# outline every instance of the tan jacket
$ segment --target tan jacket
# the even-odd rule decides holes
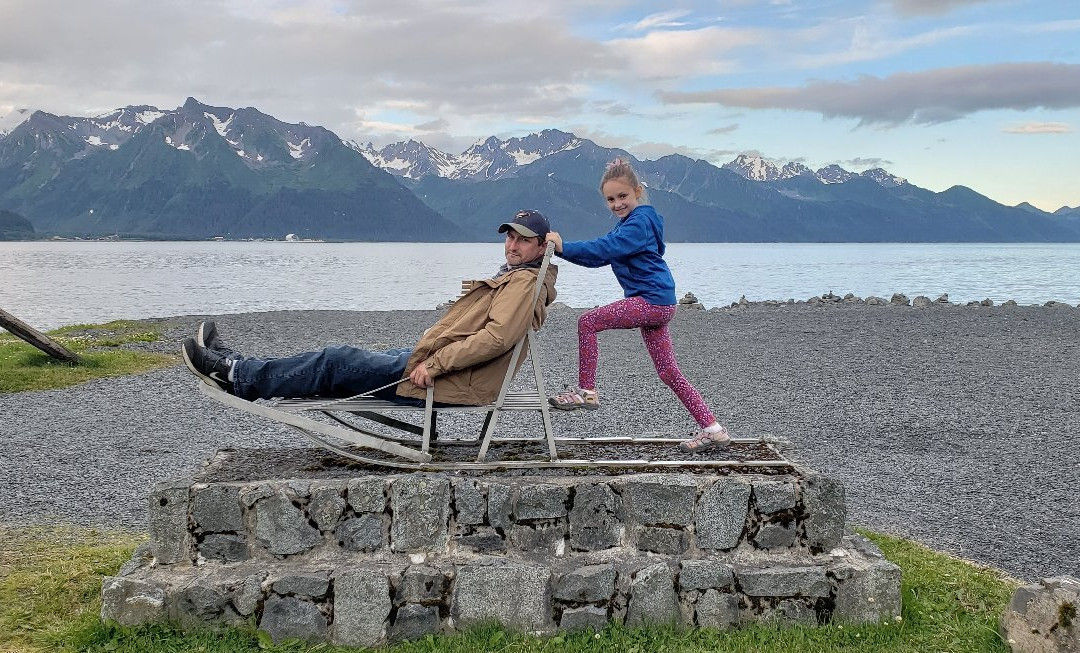
[[[450,404],[483,405],[495,401],[505,376],[513,348],[531,326],[538,329],[546,317],[546,308],[555,298],[556,265],[549,265],[538,302],[530,311],[538,269],[528,268],[514,270],[498,278],[473,281],[471,289],[454,303],[440,320],[425,332],[415,347],[406,367],[405,376],[409,375],[417,364],[425,364],[431,377],[435,380],[434,397],[436,401]],[[398,396],[426,398],[426,390],[406,380],[397,387]]]

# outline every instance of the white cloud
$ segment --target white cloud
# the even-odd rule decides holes
[[[617,39],[607,42],[610,56],[623,58],[634,75],[651,79],[672,79],[700,75],[715,75],[732,71],[736,66],[732,60],[723,58],[725,54],[735,49],[766,41],[764,32],[754,29],[734,29],[714,26],[692,30],[653,31],[639,38]]]
[[[631,28],[636,31],[644,31],[659,28],[668,28],[685,26],[686,22],[680,22],[679,19],[687,16],[690,12],[687,10],[672,10],[665,12],[652,14],[635,23]]]
[[[858,62],[875,61],[910,51],[916,51],[946,41],[970,36],[979,30],[975,26],[964,26],[935,29],[907,36],[899,37],[889,34],[887,26],[875,20],[861,18],[852,21],[850,41],[846,49],[815,54],[797,54],[792,58],[796,65],[802,68],[813,69]]]
[[[411,124],[463,116],[488,123],[514,116],[549,120],[581,107],[584,84],[622,72],[624,66],[603,43],[576,35],[560,13],[560,2],[539,5],[518,0],[427,4],[418,0],[386,3],[345,4],[323,0],[276,1],[269,5],[251,0],[161,0],[151,3],[117,0],[82,3],[42,0],[0,3],[0,103],[80,115],[141,103],[167,108],[178,106],[189,95],[214,105],[255,106],[282,119],[337,127],[351,122],[357,110],[379,120],[374,111],[393,105],[412,113]]]
[[[1017,134],[1055,134],[1072,133],[1074,130],[1070,124],[1059,122],[1030,122],[1012,126],[1003,129],[1003,132]]]

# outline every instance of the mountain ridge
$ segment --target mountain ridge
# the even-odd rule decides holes
[[[282,238],[286,232],[307,238],[359,240],[496,240],[490,227],[522,207],[543,209],[569,238],[590,238],[602,234],[614,224],[595,188],[604,166],[617,156],[632,162],[666,223],[670,241],[867,241],[1080,241],[1080,218],[1067,206],[1052,214],[1026,204],[1009,208],[960,185],[939,193],[917,187],[879,167],[856,173],[831,163],[815,171],[796,160],[782,164],[746,153],[721,166],[675,153],[650,161],[553,128],[520,137],[480,139],[459,155],[448,154],[414,139],[378,148],[344,140],[324,127],[283,122],[252,107],[214,107],[190,98],[173,111],[138,104],[84,119],[36,111],[0,139],[0,207],[25,215],[39,235],[116,233],[185,238]]]

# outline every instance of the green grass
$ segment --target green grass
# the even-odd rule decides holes
[[[476,652],[483,651],[517,653],[574,651],[636,653],[785,653],[789,652],[920,653],[927,651],[989,653],[1009,651],[996,632],[997,622],[1016,584],[996,570],[981,568],[905,540],[866,532],[903,571],[903,615],[901,621],[883,625],[772,628],[757,626],[722,632],[668,628],[628,629],[614,626],[602,632],[539,638],[507,632],[490,625],[452,636],[434,636],[388,648],[391,653]],[[101,576],[113,573],[144,536],[73,529],[27,529],[0,533],[0,652],[51,653],[74,651],[90,653],[194,652],[213,653],[304,652],[338,652],[350,649],[293,642],[275,646],[252,628],[219,632],[183,633],[165,626],[123,628],[99,622]]]
[[[79,355],[82,361],[77,365],[56,360],[14,336],[6,333],[0,333],[0,394],[36,390],[45,390],[67,387],[102,377],[134,374],[177,363],[177,357],[122,349],[123,344],[156,341],[160,336],[156,331],[148,330],[145,323],[126,321],[115,321],[99,325],[72,325],[48,332],[48,336]]]

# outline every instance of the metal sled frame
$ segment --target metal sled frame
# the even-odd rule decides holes
[[[710,457],[687,460],[669,460],[649,458],[617,459],[559,458],[558,445],[656,445],[662,443],[674,448],[681,439],[669,438],[599,437],[595,438],[557,438],[553,435],[543,376],[538,359],[539,348],[536,331],[530,327],[524,336],[516,343],[499,393],[494,403],[482,406],[435,406],[433,388],[428,388],[424,406],[408,406],[363,395],[342,399],[278,399],[274,406],[248,401],[227,393],[211,382],[199,383],[200,390],[207,396],[226,405],[293,427],[323,448],[360,463],[394,468],[433,471],[550,468],[623,468],[722,467],[763,468],[791,466],[770,446],[766,446],[777,459],[761,460],[723,460]],[[436,425],[438,412],[486,412],[479,438],[470,440],[438,438]],[[506,438],[494,436],[500,414],[506,411],[540,411],[545,432],[542,437]],[[494,445],[516,449],[543,444],[547,453],[534,459],[488,460],[489,449]],[[510,387],[525,345],[533,372],[536,391],[513,391]],[[404,432],[410,436],[378,434],[363,428],[341,414],[363,418]],[[549,242],[537,279],[532,300],[538,301],[553,250]],[[475,460],[437,460],[433,454],[454,449],[471,457],[470,447],[476,450]],[[423,426],[387,414],[386,413],[423,412]],[[303,416],[303,412],[319,414],[330,418],[334,423]],[[761,445],[757,439],[734,439],[732,443]]]

